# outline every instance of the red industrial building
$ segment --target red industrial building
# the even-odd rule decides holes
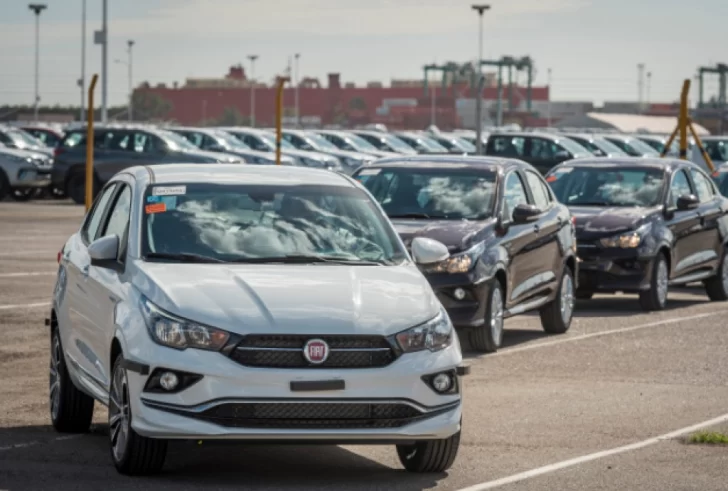
[[[328,74],[327,86],[322,86],[317,79],[303,78],[299,86],[299,107],[302,124],[310,126],[340,125],[344,127],[381,122],[391,129],[423,129],[431,122],[432,100],[425,92],[422,82],[393,82],[391,87],[384,87],[374,82],[363,88],[341,83],[339,73]],[[134,92],[135,114],[145,119],[174,121],[185,125],[218,124],[248,124],[250,119],[252,83],[241,66],[233,66],[226,77],[217,79],[188,79],[184,86],[169,87],[162,85],[152,86],[147,83],[140,85]],[[463,83],[445,89],[435,88],[436,124],[443,129],[463,127],[462,116],[456,108],[456,99],[474,97],[470,87]],[[255,126],[268,127],[275,125],[276,87],[255,83]],[[525,112],[508,112],[508,87],[503,90],[505,122],[514,121],[527,124],[537,124],[538,119]],[[289,122],[295,114],[295,90],[290,84],[284,90],[284,118]],[[525,107],[526,87],[515,87],[513,93],[514,107]],[[531,91],[532,102],[547,101],[549,96],[547,87],[533,87]],[[488,102],[497,100],[497,87],[485,87],[483,95]]]

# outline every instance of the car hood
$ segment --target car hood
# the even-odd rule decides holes
[[[398,157],[402,155],[398,153],[380,150],[370,150],[372,151],[367,151],[365,152],[366,154],[374,156],[378,158],[387,158]]]
[[[185,318],[240,334],[259,333],[306,334],[310,335],[351,334],[390,335],[429,320],[437,314],[440,305],[427,281],[412,263],[401,266],[355,266],[324,264],[298,265],[269,264],[245,265],[153,263],[138,261],[139,272],[134,281],[136,288],[159,307]]]
[[[47,157],[53,157],[53,149],[47,148],[48,147],[32,146],[29,145],[19,148],[23,151],[32,153],[41,154]]]
[[[495,224],[495,220],[472,221],[468,220],[434,220],[412,219],[391,219],[393,225],[409,250],[412,240],[416,237],[422,237],[436,240],[446,245],[451,253],[457,253],[466,250],[476,243],[485,238],[491,228]]]
[[[280,151],[285,155],[288,155],[295,158],[305,158],[319,160],[323,162],[338,163],[334,157],[325,153],[288,148],[284,148]]]
[[[575,218],[577,238],[586,239],[608,236],[634,230],[643,224],[648,217],[658,211],[658,207],[653,208],[643,207],[603,207],[569,206],[570,211]]]
[[[227,152],[214,152],[202,150],[182,150],[178,151],[179,154],[216,159],[215,160],[219,162],[224,161],[240,160],[240,157],[234,154]]]
[[[373,160],[373,156],[368,154],[336,149],[338,150],[322,150],[317,152],[322,153],[329,155],[332,155],[343,159],[352,158],[358,160],[362,160],[369,161]],[[343,161],[342,164],[346,164]]]
[[[244,159],[251,164],[253,160],[261,158],[274,162],[276,158],[275,152],[268,152],[249,149],[232,149],[226,150],[225,154],[230,154]],[[284,152],[282,152],[281,161],[286,164],[293,165],[293,159],[289,157],[286,157]]]
[[[17,149],[6,147],[0,147],[0,156],[7,155],[24,158],[48,158],[48,155],[44,153],[32,150],[27,150]]]

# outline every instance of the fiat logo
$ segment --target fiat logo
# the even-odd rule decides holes
[[[329,355],[329,347],[326,342],[320,339],[311,339],[304,345],[303,354],[305,359],[312,364],[321,364],[325,362]]]

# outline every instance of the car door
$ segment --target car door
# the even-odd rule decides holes
[[[83,372],[100,387],[103,387],[103,379],[99,378],[92,346],[95,328],[96,306],[91,300],[94,294],[89,283],[90,261],[87,248],[99,235],[113,201],[118,186],[115,180],[104,187],[95,200],[79,232],[70,240],[63,253],[63,263],[65,267],[65,307],[58,314],[64,318],[58,320],[60,324],[69,328],[61,333],[64,334],[63,344],[71,362]]]
[[[538,289],[545,287],[556,280],[561,271],[564,254],[560,247],[559,236],[562,228],[569,225],[568,220],[560,207],[556,206],[556,201],[553,197],[545,180],[536,172],[529,170],[523,171],[533,204],[544,212],[535,224],[539,227],[535,230],[536,238],[533,248],[537,252],[536,256],[538,260],[537,269],[532,280]]]
[[[673,236],[671,268],[670,277],[674,279],[696,270],[696,253],[700,250],[700,246],[696,242],[697,235],[700,231],[700,219],[698,215],[698,210],[677,210],[677,203],[678,197],[683,195],[696,194],[685,168],[680,168],[672,174],[666,206],[666,224]]]
[[[710,178],[702,171],[691,167],[690,175],[696,194],[700,200],[700,205],[697,211],[700,222],[700,229],[695,235],[694,241],[696,249],[695,254],[696,265],[701,269],[712,270],[717,268],[722,250],[722,242],[719,227],[720,220],[726,212],[721,206],[723,201]]]
[[[108,387],[110,371],[108,365],[108,354],[114,332],[116,304],[126,295],[122,268],[114,269],[90,265],[88,271],[87,280],[87,301],[90,305],[88,318],[90,322],[89,336],[90,354],[93,358],[95,373],[104,386]],[[128,231],[132,199],[132,188],[129,182],[120,181],[115,192],[111,203],[105,216],[97,238],[115,235],[119,237],[119,254],[117,259],[120,266],[125,263],[128,239]]]
[[[538,264],[537,251],[533,250],[537,240],[537,223],[514,223],[512,219],[513,211],[517,205],[529,203],[526,187],[520,174],[515,169],[508,172],[503,179],[501,210],[502,223],[505,233],[501,243],[508,255],[506,295],[506,308],[510,309],[526,298],[533,287],[528,280],[538,272]]]

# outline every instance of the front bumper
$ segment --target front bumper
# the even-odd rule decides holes
[[[457,336],[450,347],[437,353],[423,352],[402,355],[387,367],[355,369],[292,369],[258,368],[243,366],[222,354],[197,350],[176,351],[155,345],[144,350],[161,363],[149,366],[132,361],[127,364],[130,396],[133,414],[132,427],[142,436],[170,439],[236,439],[252,441],[301,441],[347,443],[360,441],[372,443],[446,438],[459,431],[462,416],[460,382],[457,377],[458,390],[446,395],[438,394],[423,380],[423,376],[450,370],[457,371],[462,360]],[[154,369],[159,367],[202,375],[201,379],[178,393],[151,392],[143,390]],[[295,391],[290,382],[313,382],[317,381],[337,381],[344,384],[344,389]]]
[[[578,290],[588,292],[603,292],[607,293],[622,292],[637,292],[649,289],[652,272],[653,257],[642,256],[637,249],[609,250],[598,248],[594,246],[589,247],[579,246],[578,250],[579,264],[579,275]]]
[[[442,273],[426,275],[438,299],[447,311],[453,324],[459,328],[472,328],[484,325],[486,300],[490,291],[491,282],[478,277],[476,273],[475,272],[454,274]],[[455,294],[456,290],[462,290],[465,295],[463,299],[458,299]]]
[[[18,168],[17,171],[8,173],[9,181],[10,186],[14,188],[32,188],[47,187],[51,183],[50,173],[50,169],[42,169],[32,166],[24,166]]]

